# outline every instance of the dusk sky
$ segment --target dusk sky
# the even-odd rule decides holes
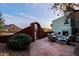
[[[30,24],[31,23],[36,21],[40,23],[42,27],[45,27],[50,28],[50,24],[52,23],[53,17],[53,13],[51,9],[52,4],[47,3],[41,4],[43,3],[36,3],[38,4],[34,3],[33,4],[31,3],[25,3],[27,4],[23,3],[24,4],[20,3],[9,3],[5,4],[7,3],[3,3],[1,4],[0,2],[0,11],[3,15],[4,20],[5,18],[5,23],[8,24],[16,24],[18,26],[23,28],[29,26]]]

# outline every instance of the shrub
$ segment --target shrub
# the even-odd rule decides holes
[[[79,56],[79,46],[76,46],[76,48],[74,50],[75,55]]]
[[[19,33],[21,34],[16,34],[9,38],[7,42],[7,46],[9,49],[18,50],[25,50],[29,45],[32,41],[32,37],[30,35],[26,34],[25,34]]]

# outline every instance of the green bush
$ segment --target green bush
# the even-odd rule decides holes
[[[13,36],[9,38],[7,42],[7,46],[9,49],[18,50],[25,50],[29,45],[32,41],[32,37],[30,35],[26,34],[24,34],[20,33],[20,34],[13,35]]]

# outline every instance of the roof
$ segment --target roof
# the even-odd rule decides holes
[[[57,10],[54,15],[53,21],[54,20],[55,20],[63,16],[64,16],[64,12],[61,10]]]
[[[53,22],[57,20],[62,17],[64,17],[64,15],[60,16],[59,16],[53,19],[55,20],[51,21]]]

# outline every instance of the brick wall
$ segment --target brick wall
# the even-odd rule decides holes
[[[38,27],[37,36],[38,39],[42,38],[46,36],[46,34],[41,27],[39,23],[35,22],[33,23],[31,23],[29,27],[25,28],[22,30],[12,35],[14,35],[20,33],[28,34],[32,36],[32,40],[35,41],[34,37],[34,33],[35,29],[34,25],[37,24]],[[9,36],[0,36],[0,42],[6,42],[7,40],[11,35]]]

